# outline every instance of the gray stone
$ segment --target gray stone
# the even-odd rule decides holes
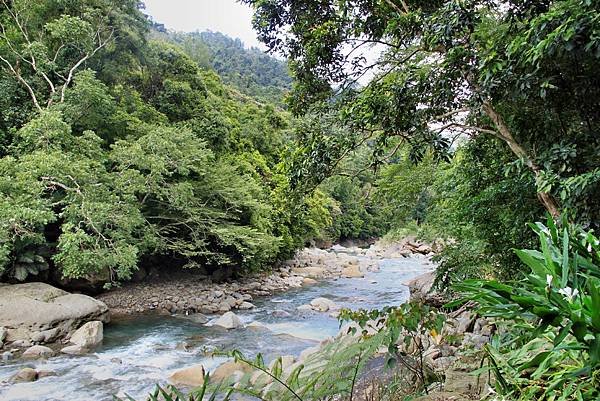
[[[0,327],[0,342],[2,342],[6,339],[7,335],[7,331],[4,327]]]
[[[38,378],[38,372],[34,369],[26,367],[21,370],[10,378],[10,382],[16,383],[31,382],[36,381]]]
[[[38,375],[38,379],[40,379],[46,377],[57,376],[57,373],[53,371],[47,370],[41,370],[37,371]]]
[[[321,312],[325,312],[336,309],[337,305],[332,301],[328,299],[323,297],[319,297],[312,300],[310,303],[313,309]]]
[[[227,312],[215,321],[214,324],[216,326],[222,327],[226,329],[234,329],[243,327],[243,324],[239,318],[235,313],[231,312]]]
[[[7,361],[14,359],[14,354],[10,351],[5,351],[2,355],[1,357],[2,361],[6,362]]]
[[[39,345],[34,345],[26,350],[22,355],[23,358],[35,359],[40,358],[46,358],[54,356],[54,351],[50,348],[45,346]]]
[[[303,313],[312,312],[314,311],[311,305],[301,305],[297,307],[297,309],[298,311]]]
[[[23,339],[21,339],[13,341],[11,345],[15,347],[24,348],[29,347],[32,345],[31,341]]]
[[[238,305],[238,309],[242,310],[246,310],[255,308],[255,305],[249,302],[245,301]]]
[[[109,314],[107,306],[103,303],[85,295],[77,294],[70,294],[64,291],[44,283],[26,283],[20,284],[3,286],[0,292],[0,321],[6,330],[6,341],[11,342],[18,340],[28,340],[36,333],[45,332],[56,328],[55,337],[62,338],[87,321],[97,320],[105,322],[109,322]]]
[[[103,338],[103,323],[99,321],[93,321],[85,324],[76,331],[71,337],[69,341],[74,345],[78,345],[84,348],[89,348],[94,347],[98,345],[102,342]]]
[[[31,340],[37,343],[48,343],[53,341],[59,334],[59,330],[56,328],[52,329],[34,333],[31,337]]]
[[[291,315],[290,313],[284,310],[283,310],[277,309],[279,310],[273,310],[271,313],[272,316],[279,317],[290,317]]]
[[[68,346],[61,349],[61,352],[70,355],[81,355],[86,353],[90,351],[89,350],[79,345],[70,345],[72,346]]]
[[[469,333],[465,333],[463,340],[463,346],[471,346],[475,348],[476,349],[480,349],[486,344],[489,342],[489,337],[477,334]]]

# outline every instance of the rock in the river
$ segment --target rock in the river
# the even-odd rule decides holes
[[[326,271],[324,267],[314,266],[308,266],[310,267],[294,268],[293,267],[292,272],[301,276],[310,278],[315,279],[324,277],[326,275]]]
[[[314,279],[309,277],[304,277],[302,280],[302,284],[305,285],[313,285],[318,283],[317,280]]]
[[[226,329],[234,329],[243,327],[243,324],[239,318],[235,313],[231,312],[227,312],[215,321],[213,325],[222,327]]]
[[[86,353],[90,351],[86,348],[79,345],[72,345],[62,348],[61,351],[62,353],[70,355],[81,355]]]
[[[7,335],[7,331],[4,327],[0,327],[0,350],[3,346],[4,340],[5,340]]]
[[[315,311],[311,305],[301,305],[297,307],[297,310],[302,313],[311,312]]]
[[[359,265],[357,264],[349,264],[349,265],[345,267],[342,271],[342,276],[348,278],[363,278],[364,274],[361,270]]]
[[[328,299],[323,297],[319,297],[312,300],[310,304],[314,310],[316,310],[322,312],[326,312],[330,310],[333,310],[337,308],[337,305],[332,301]]]
[[[13,352],[9,351],[5,351],[1,356],[1,360],[4,362],[14,359],[14,355]]]
[[[247,325],[248,328],[258,330],[269,330],[267,326],[266,326],[262,323],[257,321],[253,321]]]
[[[238,306],[238,309],[242,310],[246,310],[255,308],[255,305],[249,302],[245,301]]]
[[[232,360],[223,363],[216,368],[210,375],[211,381],[217,383],[232,377],[233,376],[240,376],[235,373],[239,372],[242,374],[251,372],[252,368],[248,364],[241,362],[236,362]]]
[[[96,320],[109,322],[109,314],[107,306],[103,303],[85,295],[77,294],[70,294],[64,291],[44,283],[25,283],[13,285],[3,285],[0,294],[0,321],[6,330],[6,342],[12,342],[19,340],[29,341],[32,335],[41,332],[45,332],[56,328],[55,337],[60,338],[64,337],[85,322]]]
[[[38,372],[34,369],[27,367],[21,370],[17,373],[11,377],[10,382],[16,383],[31,382],[36,381],[38,378]]]
[[[98,345],[102,342],[103,338],[103,323],[99,321],[93,321],[85,324],[76,331],[73,334],[70,339],[70,343],[86,348],[90,348],[94,347]]]
[[[204,384],[205,372],[205,368],[201,365],[196,365],[190,367],[179,370],[175,372],[169,377],[169,381],[174,385],[178,385],[194,387],[201,386]]]
[[[50,348],[45,346],[39,345],[34,345],[26,350],[22,355],[23,358],[29,358],[31,359],[52,357],[54,355],[54,351]]]

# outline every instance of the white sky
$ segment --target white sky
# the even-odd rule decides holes
[[[167,29],[187,32],[211,30],[223,33],[233,38],[239,38],[248,47],[258,47],[265,50],[264,45],[260,44],[252,27],[252,11],[249,6],[241,4],[234,0],[143,0],[146,6],[145,13],[151,15],[154,21],[165,24]]]

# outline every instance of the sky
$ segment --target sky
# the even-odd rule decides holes
[[[220,32],[234,38],[239,38],[248,47],[266,48],[256,39],[256,35],[252,28],[252,11],[249,6],[241,4],[234,0],[143,0],[146,6],[145,13],[151,15],[154,21],[165,24],[167,29],[189,32],[210,30]]]

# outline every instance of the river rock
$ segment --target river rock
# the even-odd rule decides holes
[[[61,353],[67,354],[70,355],[81,355],[86,354],[90,350],[80,345],[72,345],[70,346],[66,346],[61,349]]]
[[[70,339],[70,343],[86,348],[90,348],[94,347],[98,345],[102,342],[103,338],[103,323],[100,321],[93,321],[85,324],[77,330],[73,334]]]
[[[210,375],[210,380],[216,383],[229,379],[233,376],[239,377],[240,375],[235,373],[239,372],[243,375],[245,373],[249,373],[253,370],[249,365],[243,362],[238,362],[231,360],[220,364]]]
[[[1,356],[1,360],[4,362],[10,361],[10,360],[14,359],[14,355],[13,352],[9,351],[4,351]]]
[[[298,358],[299,363],[300,362],[304,362],[308,360],[307,359],[313,355],[317,354],[320,350],[320,346],[313,346],[315,347],[310,347],[303,350],[300,354]]]
[[[405,283],[409,288],[411,300],[419,300],[431,305],[442,306],[445,302],[444,298],[436,291],[432,289],[436,275],[435,270],[416,277],[406,283]]]
[[[293,267],[292,272],[298,275],[314,279],[322,278],[326,276],[326,271],[324,267],[316,266],[308,266],[310,267],[294,268]]]
[[[357,264],[350,264],[342,269],[342,276],[348,278],[363,278],[364,274],[361,270],[359,265]]]
[[[38,372],[34,369],[27,367],[22,369],[10,378],[10,382],[16,383],[31,382],[36,381],[38,378]]]
[[[7,331],[4,327],[0,327],[0,350],[3,346],[4,340],[6,339],[7,335]]]
[[[296,308],[299,312],[303,313],[314,312],[314,310],[312,306],[310,305],[301,305]]]
[[[272,371],[275,366],[275,365],[280,358],[281,360],[281,370],[285,370],[292,365],[295,361],[295,357],[291,355],[285,355],[272,361],[269,365],[269,370]]]
[[[284,310],[278,309],[273,311],[269,313],[273,316],[282,318],[286,318],[291,316],[291,314]]]
[[[21,339],[13,341],[11,345],[14,347],[23,348],[31,347],[32,343],[30,340],[25,339]]]
[[[38,379],[40,379],[46,377],[57,376],[57,373],[53,371],[49,370],[40,370],[36,372],[39,374],[38,375]]]
[[[267,326],[262,323],[257,321],[253,321],[247,325],[247,328],[258,330],[269,330]]]
[[[28,283],[2,286],[0,293],[0,321],[6,330],[6,340],[12,342],[19,340],[29,341],[32,335],[56,328],[56,338],[64,337],[85,322],[96,320],[109,322],[109,311],[105,304],[88,296],[79,294],[71,294],[47,284],[46,283]]]
[[[302,280],[302,284],[305,285],[313,285],[318,283],[318,281],[312,278],[308,277],[304,277]]]
[[[231,312],[227,312],[215,321],[213,325],[222,327],[226,329],[235,329],[243,327],[243,324],[240,319],[235,313]]]
[[[255,308],[255,305],[249,302],[245,301],[238,306],[238,309],[243,310],[247,310]]]
[[[55,329],[51,329],[38,332],[32,334],[31,336],[31,340],[36,343],[48,343],[53,342],[53,341],[59,334],[59,332],[57,328],[53,328]]]
[[[54,351],[50,348],[45,346],[39,345],[34,345],[26,350],[22,355],[23,358],[33,359],[40,358],[46,358],[54,356]]]
[[[310,303],[313,309],[322,312],[326,312],[337,308],[337,305],[332,301],[328,299],[323,297],[319,297],[312,300]]]
[[[203,365],[196,365],[190,367],[179,370],[173,373],[168,379],[172,384],[177,385],[195,387],[201,386],[204,384],[205,372]]]

